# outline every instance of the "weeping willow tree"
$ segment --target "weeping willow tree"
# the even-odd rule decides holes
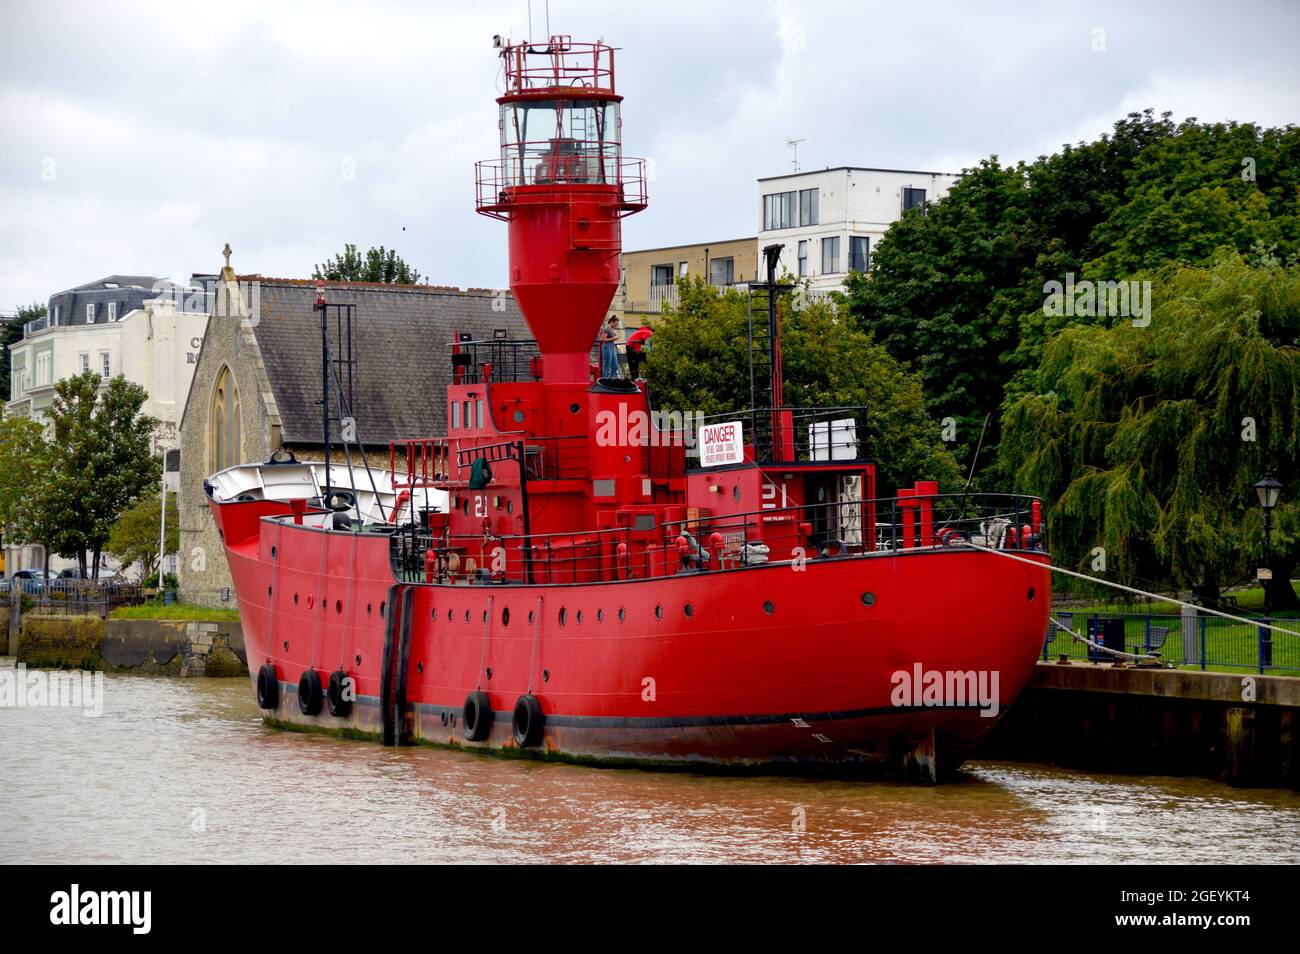
[[[1051,545],[1060,563],[1115,580],[1200,587],[1214,599],[1222,586],[1252,578],[1263,551],[1262,516],[1252,484],[1270,471],[1284,486],[1271,537],[1274,577],[1268,592],[1274,609],[1300,608],[1291,580],[1300,556],[1300,267],[1263,256],[1259,265],[1248,265],[1238,254],[1224,252],[1205,267],[1172,267],[1144,278],[1152,279],[1150,324],[1140,327],[1121,317],[1106,327],[1068,326],[1046,345],[1040,367],[1040,390],[1021,397],[1005,412],[1002,462],[1021,490],[1047,498]]]

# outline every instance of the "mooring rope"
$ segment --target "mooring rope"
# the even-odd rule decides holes
[[[1146,591],[1082,573],[1016,555],[963,540],[956,540],[953,544],[989,553],[1008,559],[1102,585],[1140,596],[1195,609],[1200,613],[1216,616],[1247,625],[1300,637],[1299,632],[1259,621],[1196,605],[1180,599]],[[1102,651],[1128,658],[1158,658],[1149,654],[1143,655],[1129,654],[1103,646],[1076,633],[1058,622],[1053,618],[1049,618],[1050,622],[1079,640]]]

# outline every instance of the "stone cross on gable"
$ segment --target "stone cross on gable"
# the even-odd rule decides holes
[[[225,268],[230,268],[230,259],[232,252],[232,250],[228,242],[224,244],[223,253],[222,253],[225,259]]]

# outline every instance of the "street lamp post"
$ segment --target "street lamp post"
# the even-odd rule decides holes
[[[1264,549],[1264,567],[1259,576],[1263,584],[1264,596],[1264,610],[1266,615],[1271,615],[1270,586],[1272,572],[1270,538],[1272,526],[1271,513],[1278,502],[1283,485],[1269,474],[1253,485],[1256,492],[1263,515]]]

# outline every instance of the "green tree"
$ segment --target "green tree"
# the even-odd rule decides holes
[[[960,483],[960,469],[941,440],[939,425],[927,415],[919,378],[906,372],[880,345],[841,318],[834,303],[820,302],[797,308],[787,296],[782,323],[782,353],[786,405],[792,407],[863,406],[865,431],[857,436],[877,464],[877,493],[883,496],[918,479],[937,479],[946,491]],[[747,297],[734,290],[720,292],[698,278],[685,278],[679,286],[679,304],[657,322],[647,369],[648,384],[655,408],[717,414],[749,407]]]
[[[895,356],[922,374],[931,413],[955,418],[964,459],[978,438],[982,418],[1041,388],[1037,379],[1044,344],[1069,324],[1108,324],[1114,316],[1094,318],[1044,314],[1047,282],[1129,279],[1135,270],[1157,268],[1167,263],[1206,264],[1216,249],[1228,246],[1254,262],[1262,246],[1285,258],[1300,250],[1300,128],[1263,129],[1247,124],[1174,123],[1149,111],[1120,120],[1111,134],[1014,167],[1003,167],[994,157],[967,171],[944,198],[897,221],[876,246],[867,276],[851,276],[845,288],[849,314]],[[995,452],[1000,436],[996,428],[985,445]],[[980,460],[981,469],[996,462],[993,452]]]
[[[156,495],[143,498],[123,512],[111,530],[105,549],[125,566],[140,562],[143,569],[142,577],[148,577],[156,570],[159,554],[160,518],[160,498]],[[178,513],[175,495],[168,493],[166,523],[166,552],[174,552],[179,548]]]
[[[1019,489],[1055,500],[1048,510],[1049,539],[1060,563],[1090,570],[1094,547],[1104,547],[1109,578],[1129,581],[1203,585],[1209,592],[1251,576],[1262,552],[1261,516],[1252,484],[1270,470],[1285,486],[1272,537],[1275,578],[1268,591],[1274,609],[1300,607],[1289,581],[1300,559],[1300,268],[1265,259],[1252,266],[1238,253],[1224,251],[1205,267],[1167,266],[1153,276],[1151,325],[1071,326],[1046,345],[1037,374],[1040,389],[1018,398],[1007,410],[1002,453]]]
[[[44,544],[48,555],[53,526],[45,518],[44,501],[47,484],[44,479],[49,470],[50,448],[45,439],[41,425],[24,416],[0,415],[0,527],[10,540]]]
[[[47,488],[43,503],[44,515],[55,529],[50,541],[60,556],[77,557],[84,576],[88,572],[87,552],[91,553],[90,572],[98,574],[100,554],[119,515],[160,482],[162,458],[152,452],[152,439],[159,421],[141,412],[147,396],[143,388],[119,375],[106,383],[92,371],[58,381],[49,414],[51,424],[52,464],[46,476]]]
[[[0,318],[0,401],[8,400],[13,397],[11,390],[11,357],[8,347],[22,340],[24,324],[45,316],[47,312],[46,306],[40,303],[20,307],[13,318],[7,319]]]
[[[316,266],[312,278],[335,281],[349,281],[394,284],[418,284],[422,276],[399,256],[395,250],[386,250],[384,246],[372,247],[362,256],[357,251],[357,245],[345,244],[344,253],[335,256],[333,260]]]

